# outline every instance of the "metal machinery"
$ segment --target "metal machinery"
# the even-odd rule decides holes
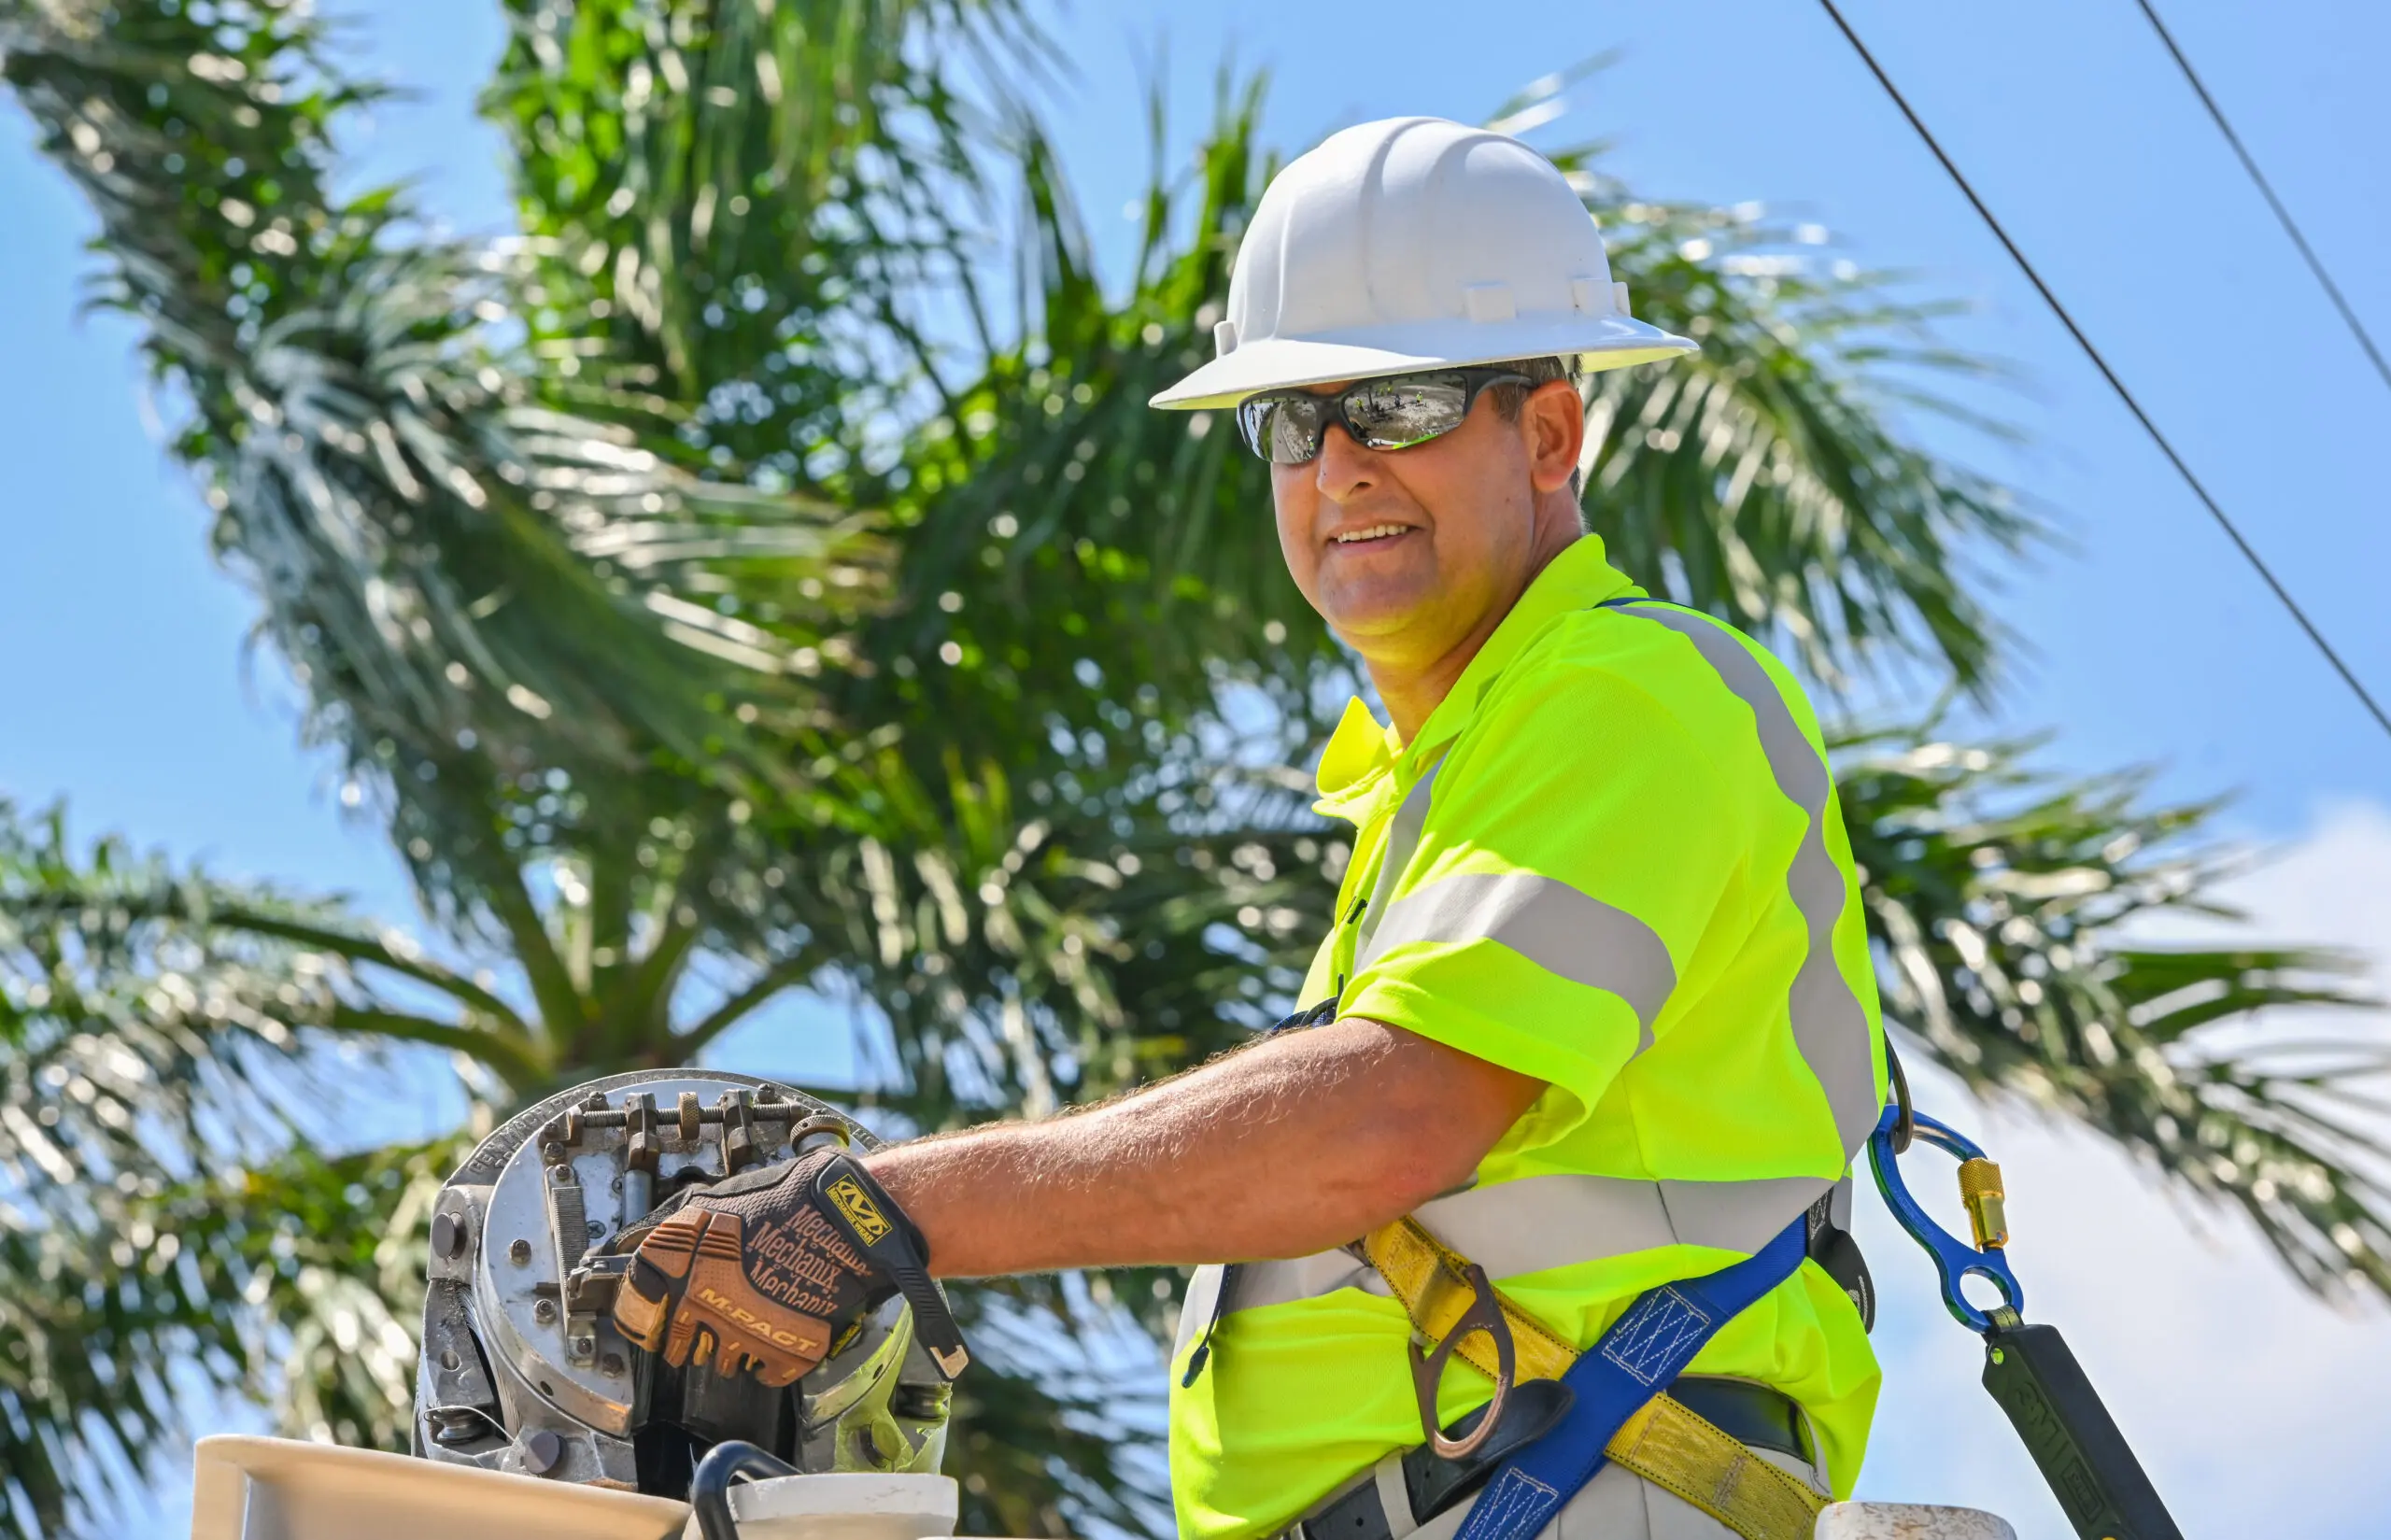
[[[878,1141],[844,1113],[788,1087],[722,1070],[652,1070],[615,1075],[559,1093],[517,1115],[483,1142],[442,1188],[431,1226],[432,1257],[417,1377],[415,1452],[432,1461],[677,1499],[686,1498],[698,1462],[712,1445],[743,1441],[804,1473],[935,1473],[943,1450],[950,1390],[914,1341],[911,1313],[901,1296],[884,1306],[856,1342],[791,1388],[775,1390],[694,1364],[680,1370],[631,1349],[612,1325],[611,1306],[638,1235],[685,1191],[757,1166],[778,1165],[830,1140],[870,1150]]]

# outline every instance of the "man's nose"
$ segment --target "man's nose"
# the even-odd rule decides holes
[[[1341,425],[1332,424],[1325,430],[1316,462],[1316,486],[1323,496],[1341,505],[1375,486],[1376,454],[1356,445]]]

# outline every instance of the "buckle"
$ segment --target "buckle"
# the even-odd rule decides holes
[[[1464,1276],[1473,1294],[1470,1305],[1443,1338],[1423,1353],[1416,1332],[1408,1350],[1421,1420],[1429,1447],[1443,1460],[1466,1460],[1487,1441],[1501,1420],[1504,1406],[1516,1381],[1515,1345],[1491,1280],[1477,1263],[1468,1264]],[[1458,1439],[1446,1437],[1437,1416],[1436,1400],[1442,1369],[1463,1339],[1483,1332],[1494,1346],[1497,1363],[1493,1394],[1474,1428]]]

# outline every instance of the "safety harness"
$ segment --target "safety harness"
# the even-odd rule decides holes
[[[1792,1403],[1762,1387],[1706,1381],[1703,1398],[1737,1422],[1751,1420],[1741,1398],[1721,1396],[1712,1384],[1788,1408],[1790,1439],[1747,1426],[1731,1433],[1668,1392],[1693,1358],[1726,1322],[1794,1275],[1806,1256],[1820,1259],[1867,1318],[1873,1317],[1873,1287],[1847,1234],[1831,1222],[1825,1197],[1751,1256],[1712,1275],[1663,1284],[1642,1294],[1585,1353],[1496,1289],[1481,1267],[1406,1215],[1352,1245],[1407,1312],[1415,1335],[1408,1350],[1426,1445],[1382,1465],[1376,1477],[1291,1526],[1280,1540],[1399,1540],[1421,1521],[1485,1486],[1456,1540],[1529,1540],[1609,1462],[1691,1503],[1747,1540],[1807,1540],[1828,1498],[1755,1452],[1754,1444],[1806,1454]],[[1493,1399],[1447,1432],[1436,1417],[1437,1390],[1447,1360],[1457,1358],[1494,1382]],[[1181,1381],[1191,1386],[1205,1369],[1243,1269],[1227,1267]],[[1276,1024],[1272,1033],[1313,1027],[1336,1018],[1335,996]]]
[[[1677,1495],[1747,1540],[1806,1540],[1828,1499],[1757,1452],[1771,1448],[1808,1460],[1807,1438],[1765,1408],[1793,1405],[1764,1386],[1680,1376],[1719,1328],[1793,1275],[1805,1258],[1819,1261],[1870,1317],[1874,1291],[1843,1229],[1825,1221],[1824,1200],[1748,1258],[1705,1277],[1670,1282],[1642,1293],[1592,1348],[1582,1353],[1494,1287],[1483,1269],[1408,1216],[1374,1232],[1354,1246],[1402,1306],[1415,1329],[1409,1358],[1427,1444],[1389,1458],[1285,1532],[1280,1540],[1397,1540],[1483,1487],[1455,1540],[1532,1540],[1608,1462]],[[2005,1254],[2009,1236],[2001,1171],[1971,1139],[1911,1108],[1905,1075],[1888,1048],[1895,1097],[1867,1142],[1873,1174],[1892,1215],[1935,1263],[1945,1307],[1986,1341],[1985,1386],[2007,1415],[2082,1540],[2182,1540],[2179,1529],[2057,1329],[2022,1321],[2022,1289]],[[1974,1244],[1943,1232],[1907,1191],[1897,1160],[1915,1141],[1937,1146],[1960,1159],[1959,1190]],[[1495,1382],[1494,1397],[1445,1430],[1436,1424],[1436,1391],[1445,1362],[1455,1357]],[[1236,1284],[1231,1268],[1185,1374],[1190,1384],[1202,1370]],[[1973,1275],[1997,1287],[2002,1302],[1988,1311],[1966,1300],[1959,1284]],[[1330,1012],[1315,1010],[1285,1024],[1308,1024]]]
[[[1529,1540],[1609,1461],[1681,1497],[1748,1540],[1806,1540],[1827,1499],[1669,1394],[1668,1389],[1719,1328],[1794,1274],[1808,1251],[1807,1216],[1798,1218],[1756,1255],[1712,1275],[1662,1285],[1639,1296],[1592,1348],[1581,1354],[1494,1288],[1482,1271],[1407,1217],[1374,1232],[1364,1242],[1365,1254],[1413,1321],[1412,1371],[1431,1447],[1447,1459],[1464,1459],[1502,1423],[1504,1402],[1519,1383],[1555,1379],[1571,1393],[1552,1426],[1502,1462],[1458,1540]],[[1437,1380],[1447,1357],[1457,1357],[1495,1381],[1497,1393],[1469,1435],[1451,1441],[1437,1430],[1435,1406]]]

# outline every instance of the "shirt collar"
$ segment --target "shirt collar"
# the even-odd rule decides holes
[[[1380,723],[1360,697],[1352,697],[1323,750],[1315,778],[1321,796],[1313,808],[1323,815],[1342,817],[1358,825],[1366,821],[1366,810],[1403,748],[1392,727]]]
[[[1382,776],[1400,763],[1456,736],[1473,713],[1482,694],[1537,633],[1558,615],[1622,597],[1642,597],[1644,590],[1609,564],[1600,537],[1588,533],[1563,549],[1546,565],[1480,648],[1410,744],[1402,744],[1392,727],[1379,722],[1359,697],[1351,699],[1322,756],[1316,779],[1321,797],[1315,811],[1351,819],[1378,796]]]

